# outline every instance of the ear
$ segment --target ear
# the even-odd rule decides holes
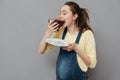
[[[73,16],[73,20],[76,20],[78,16],[78,14],[74,14]]]

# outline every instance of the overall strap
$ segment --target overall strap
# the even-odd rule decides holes
[[[67,26],[64,30],[62,37],[62,39],[64,39],[66,35],[67,31]]]
[[[77,38],[75,42],[76,43],[78,44],[81,37],[82,32],[83,30],[83,28],[81,28],[78,34]]]

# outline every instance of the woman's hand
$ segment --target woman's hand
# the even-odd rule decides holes
[[[49,24],[48,22],[48,27],[40,43],[39,52],[40,54],[41,52],[41,54],[45,52],[47,44],[47,42],[45,40],[50,37],[53,32],[57,31],[58,28],[56,27],[59,25],[56,21],[55,23],[54,20],[50,20]]]
[[[65,47],[62,47],[63,50],[67,50],[69,52],[73,50],[80,56],[78,57],[82,57],[81,58],[86,64],[86,65],[90,66],[91,62],[91,61],[90,57],[83,53],[81,51],[79,47],[76,43],[70,43],[69,46]]]
[[[56,22],[53,21],[55,20],[50,20],[49,24],[48,22],[48,27],[46,33],[46,35],[50,36],[52,33],[57,31],[58,29],[59,24]]]
[[[64,50],[71,51],[76,49],[77,44],[75,43],[71,43],[66,47],[60,47]]]

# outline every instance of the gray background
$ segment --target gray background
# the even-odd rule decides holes
[[[47,20],[50,18],[56,18],[59,14],[59,10],[67,0],[15,0],[0,0],[0,80],[55,80],[55,64],[59,50],[56,46],[50,53],[43,55],[38,54],[38,49],[39,43],[47,27]],[[120,72],[120,63],[119,59],[120,55],[119,51],[120,49],[120,30],[119,32],[120,26],[119,27],[120,19],[120,0],[72,0],[77,2],[81,7],[85,7],[89,9],[89,13],[90,17],[91,25],[95,33],[96,42],[97,46],[97,57],[98,61],[97,65],[95,69],[89,71],[91,80],[119,80]]]

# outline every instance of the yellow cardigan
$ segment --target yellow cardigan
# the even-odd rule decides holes
[[[82,71],[86,72],[88,69],[88,67],[90,68],[94,68],[95,67],[97,62],[96,55],[96,47],[94,35],[92,31],[88,30],[87,30],[83,32],[81,36],[81,38],[78,45],[80,49],[82,52],[83,53],[90,57],[91,61],[91,62],[90,66],[88,66],[84,63],[80,56],[77,54],[77,59],[79,66],[80,67]],[[76,39],[77,35],[70,35],[69,32],[67,32],[65,38],[65,40],[69,41],[70,43],[74,43]],[[51,37],[52,38],[62,38],[62,35],[64,31],[64,28],[60,28],[60,30],[59,31],[52,34]],[[46,52],[50,51],[53,47],[53,45],[49,44],[48,44],[45,52]]]

